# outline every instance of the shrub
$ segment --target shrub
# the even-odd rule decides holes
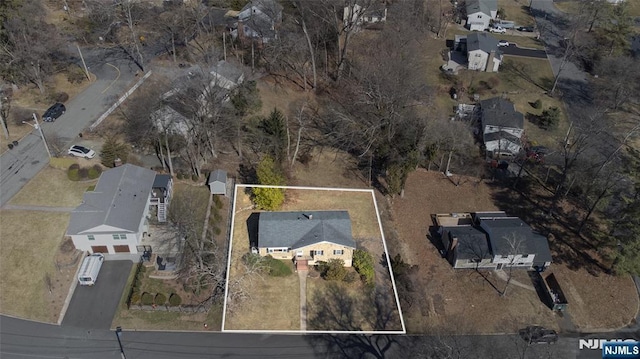
[[[57,102],[63,103],[69,100],[69,95],[65,92],[57,92],[55,95],[54,101]]]
[[[182,303],[182,299],[181,298],[178,294],[174,293],[172,293],[169,298],[169,305],[172,306],[178,306]]]
[[[33,120],[32,113],[29,109],[15,106],[12,106],[10,110],[10,116],[12,119],[14,124],[18,126],[22,126],[24,125],[23,121],[31,121]]]
[[[270,276],[279,277],[287,276],[292,274],[292,270],[287,264],[280,260],[274,258],[270,256],[266,256],[268,257],[264,257],[268,268],[268,272]]]
[[[142,305],[152,305],[154,301],[154,296],[151,294],[147,292],[144,292],[141,297],[141,301]]]
[[[130,305],[132,305],[139,304],[141,299],[140,294],[139,292],[133,291],[130,297],[129,304]]]
[[[285,199],[285,193],[283,189],[277,188],[260,188],[254,187],[252,191],[254,198],[254,202],[259,209],[268,210],[276,210],[281,206]],[[284,177],[271,157],[265,156],[260,162],[256,170],[259,184],[266,185],[285,185]]]
[[[341,259],[330,259],[326,264],[326,270],[322,274],[323,278],[327,280],[343,281],[347,275],[347,271],[344,267],[344,261]]]
[[[222,232],[220,228],[218,227],[214,227],[213,230],[214,235],[220,235]]]
[[[154,302],[157,305],[164,305],[167,301],[167,296],[161,293],[157,293],[155,297]]]
[[[73,169],[79,170],[80,169],[80,165],[76,163],[74,163],[70,165],[69,168],[70,170]]]
[[[102,171],[102,170],[101,166],[97,165],[95,165],[89,169],[88,174],[88,178],[90,179],[94,179],[99,178]]]
[[[219,196],[214,196],[213,200],[216,208],[218,209],[222,209],[223,205],[224,205],[222,201]]]
[[[79,66],[73,65],[67,69],[67,79],[70,83],[74,84],[78,84],[84,82],[82,81],[86,80],[86,75],[84,71]]]
[[[375,277],[374,262],[372,256],[367,252],[363,250],[355,249],[353,257],[353,266],[360,275],[365,284],[370,285],[374,285]]]
[[[197,182],[201,179],[198,178],[200,177],[194,174],[191,175],[191,179],[193,182]]]
[[[78,171],[78,174],[81,179],[87,179],[89,175],[89,169],[85,167],[81,167]]]
[[[348,271],[344,279],[344,282],[348,283],[352,283],[356,281],[358,279],[357,277],[357,273],[353,271]]]
[[[79,174],[79,170],[74,168],[69,168],[68,173],[67,171],[68,177],[71,181],[78,181],[81,179]]]
[[[537,99],[532,105],[535,109],[539,109],[542,108],[542,103],[541,99]]]
[[[540,117],[540,125],[543,129],[547,130],[556,128],[560,120],[560,112],[559,108],[555,107],[550,108],[543,111]]]
[[[494,76],[495,77],[492,77],[487,80],[487,84],[489,89],[494,89],[500,84],[500,80],[499,78]]]

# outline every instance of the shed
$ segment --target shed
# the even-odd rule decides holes
[[[223,170],[213,170],[209,175],[208,183],[210,190],[211,194],[227,195],[226,194],[227,172]]]

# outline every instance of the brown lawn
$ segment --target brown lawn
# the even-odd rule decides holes
[[[35,320],[55,323],[58,319],[71,284],[75,280],[74,276],[80,257],[70,241],[61,245],[69,218],[69,213],[0,210],[0,289],[0,311],[4,314]]]
[[[81,203],[83,195],[90,186],[96,184],[98,180],[78,181],[72,181],[68,179],[66,171],[50,167],[46,167],[31,180],[27,184],[20,192],[13,197],[9,203],[15,205],[24,205],[64,207],[73,207],[77,206]]]
[[[506,297],[500,297],[489,281],[499,290],[504,290],[505,283],[490,272],[483,272],[489,279],[484,279],[473,271],[454,270],[446,260],[442,258],[427,236],[431,225],[430,214],[470,211],[496,210],[494,191],[484,183],[468,177],[459,187],[454,185],[440,173],[420,170],[409,176],[404,197],[393,200],[393,223],[398,235],[398,243],[392,244],[407,262],[419,266],[419,288],[416,294],[420,299],[412,307],[403,307],[408,332],[433,332],[437,330],[454,330],[458,332],[468,332],[479,331],[487,333],[512,332],[526,325],[537,324],[558,329],[558,317],[542,303],[535,292],[514,285],[510,286]],[[616,328],[627,323],[636,313],[638,306],[638,297],[632,282],[627,278],[616,278],[600,273],[597,278],[583,270],[571,270],[564,264],[556,264],[551,268],[559,277],[570,302],[569,313],[576,327],[583,330],[605,328]],[[518,273],[515,280],[531,286],[525,273]]]

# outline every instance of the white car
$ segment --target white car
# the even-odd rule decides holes
[[[490,32],[495,33],[506,33],[506,29],[503,28],[499,26],[495,27],[493,27],[489,29]]]
[[[506,40],[499,40],[498,45],[500,47],[509,47],[510,45],[510,43]]]
[[[79,157],[91,159],[95,157],[96,153],[96,152],[91,149],[78,145],[74,145],[69,148],[68,153],[69,155]]]

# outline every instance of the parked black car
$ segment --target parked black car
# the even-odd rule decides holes
[[[50,108],[46,110],[42,117],[43,121],[48,122],[53,122],[63,114],[65,113],[66,109],[66,107],[61,103],[55,103],[55,104],[50,107]]]
[[[527,32],[534,32],[534,27],[530,27],[531,26],[527,27],[518,27],[517,29],[518,31]]]
[[[539,326],[530,326],[526,328],[519,331],[520,337],[525,340],[529,344],[555,344],[558,340],[558,335],[556,331]]]

